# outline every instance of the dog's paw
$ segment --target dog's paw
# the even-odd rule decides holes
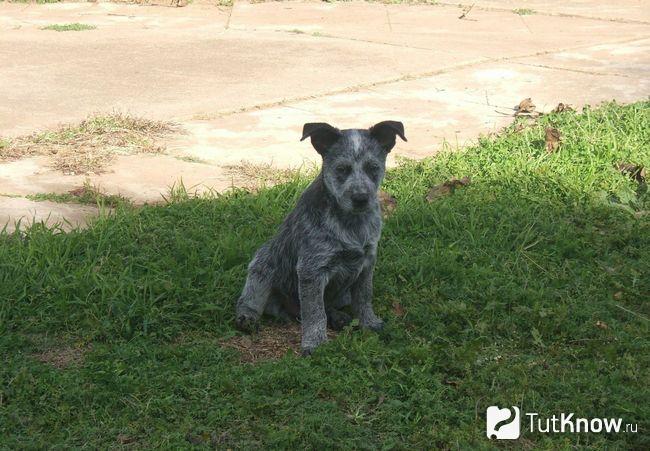
[[[316,348],[327,340],[327,335],[324,333],[318,335],[314,337],[307,338],[307,339],[303,338],[301,345],[301,352],[302,356],[308,356],[312,354]]]
[[[327,312],[327,318],[328,324],[331,329],[335,331],[339,331],[349,325],[352,321],[352,317],[343,311],[332,309]]]
[[[259,324],[257,315],[253,312],[242,311],[238,311],[236,316],[235,323],[236,328],[241,331],[248,333],[253,333],[259,331]]]
[[[379,332],[383,330],[385,326],[385,322],[379,318],[375,316],[372,320],[362,323],[362,327],[366,328],[375,332]]]

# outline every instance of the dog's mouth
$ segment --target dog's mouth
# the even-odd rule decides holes
[[[368,200],[364,201],[352,201],[352,212],[355,213],[363,213],[369,210],[371,204],[372,203]]]

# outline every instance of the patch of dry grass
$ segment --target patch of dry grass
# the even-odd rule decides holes
[[[58,369],[65,369],[72,366],[77,366],[82,363],[84,355],[89,349],[89,347],[77,346],[64,346],[59,348],[51,348],[34,355],[35,358],[42,363],[50,365]]]
[[[161,153],[165,149],[157,143],[157,139],[176,130],[175,126],[171,123],[134,117],[119,113],[92,116],[76,125],[64,125],[53,131],[40,132],[6,141],[0,145],[0,160],[10,160],[37,155],[48,155],[52,157],[52,166],[68,174],[95,172],[101,172],[116,154],[151,153]]]
[[[267,187],[287,182],[295,178],[299,171],[294,169],[280,168],[274,167],[271,163],[257,164],[245,161],[242,161],[240,164],[223,166],[225,169],[238,185],[251,190],[255,190],[265,186]]]
[[[225,348],[234,349],[240,353],[240,361],[248,363],[254,363],[260,361],[276,360],[281,358],[288,353],[296,355],[300,355],[301,334],[301,327],[299,323],[295,322],[290,322],[285,324],[269,325],[264,325],[257,333],[250,335],[239,335],[220,341],[220,345]],[[338,334],[328,328],[327,332],[328,338],[333,339]]]

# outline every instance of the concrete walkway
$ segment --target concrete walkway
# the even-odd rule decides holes
[[[306,2],[237,3],[230,9],[195,3],[183,9],[108,3],[0,4],[0,136],[16,136],[86,118],[87,114],[120,111],[136,115],[179,122],[184,132],[168,139],[166,155],[120,156],[105,174],[66,176],[48,167],[47,158],[37,157],[0,164],[0,209],[0,223],[47,209],[55,219],[65,215],[74,223],[82,221],[93,209],[29,202],[24,195],[68,191],[88,181],[108,193],[119,193],[140,201],[155,201],[182,177],[184,185],[225,189],[239,181],[226,166],[246,161],[291,168],[318,159],[308,143],[298,142],[303,122],[326,121],[343,128],[368,126],[383,119],[403,120],[409,142],[399,144],[391,156],[421,157],[435,153],[444,141],[462,145],[511,122],[514,104],[530,96],[541,111],[550,111],[559,101],[579,107],[613,99],[625,103],[650,96],[650,6],[647,1],[477,0],[463,19],[458,18],[470,7],[444,2],[433,5],[389,5],[359,2],[332,3]],[[95,30],[59,33],[40,29],[47,24],[75,22],[97,26]]]

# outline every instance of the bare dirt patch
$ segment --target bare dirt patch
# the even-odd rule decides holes
[[[153,153],[162,153],[165,148],[158,143],[159,139],[177,130],[176,126],[171,123],[134,117],[118,113],[114,113],[106,116],[94,115],[76,125],[69,124],[61,126],[57,130],[35,133],[14,139],[0,141],[0,161],[12,160],[37,155],[50,155],[53,167],[67,174],[92,173],[102,172],[116,154]]]
[[[80,365],[83,360],[84,354],[90,349],[89,347],[73,346],[65,346],[60,348],[52,348],[34,355],[37,360],[41,362],[52,366],[58,369],[65,369],[72,366]]]
[[[262,325],[258,333],[250,335],[236,336],[221,341],[220,345],[225,348],[236,349],[240,354],[240,358],[242,362],[253,363],[260,361],[275,360],[279,359],[289,353],[300,356],[301,328],[300,324],[294,322],[281,325]],[[335,337],[336,333],[328,329],[328,337],[331,339]]]

